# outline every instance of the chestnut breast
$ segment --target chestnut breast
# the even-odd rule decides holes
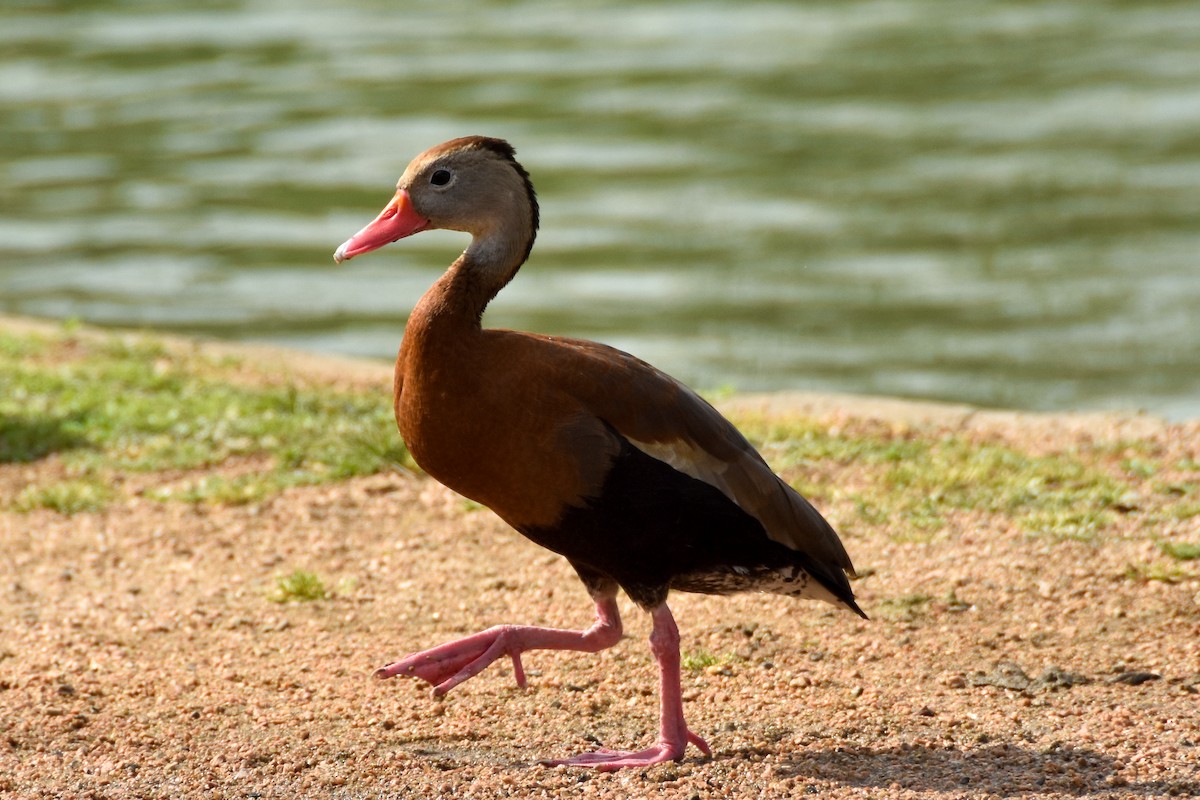
[[[602,421],[588,411],[571,386],[582,377],[572,368],[570,354],[549,337],[502,330],[479,330],[443,338],[410,323],[397,364],[395,409],[399,430],[415,461],[431,476],[461,494],[488,507],[516,528],[553,526],[569,508],[598,492],[620,444]]]

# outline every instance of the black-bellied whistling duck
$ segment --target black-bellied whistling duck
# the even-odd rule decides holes
[[[505,624],[407,657],[377,671],[377,677],[415,676],[430,682],[439,696],[480,672],[499,657],[511,657],[517,684],[525,686],[521,654],[535,648],[595,652],[616,645],[623,632],[616,599],[618,587],[653,618],[649,645],[661,672],[661,722],[658,743],[640,752],[601,750],[550,763],[615,769],[681,759],[689,742],[710,755],[709,745],[686,726],[681,699],[679,633],[666,601],[670,590],[719,594],[755,590],[826,600],[862,615],[847,579],[854,567],[834,530],[806,500],[776,476],[748,441],[709,404],[679,382],[631,355],[594,342],[481,327],[481,317],[488,302],[512,279],[531,251],[538,226],[538,205],[529,177],[507,141],[469,136],[440,144],[413,159],[400,179],[395,195],[379,216],[335,251],[338,263],[424,230],[439,228],[471,233],[471,244],[417,304],[408,321],[395,370],[394,405],[399,430],[415,461],[436,480],[489,508],[532,541],[566,557],[596,602],[597,620],[584,632]]]

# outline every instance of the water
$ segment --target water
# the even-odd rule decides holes
[[[408,158],[436,142],[473,132],[514,141],[543,199],[543,229],[532,259],[488,312],[488,324],[596,338],[634,352],[700,388],[831,390],[922,397],[1034,409],[1142,408],[1178,419],[1200,416],[1200,7],[1191,2],[895,0],[891,2],[435,2],[264,0],[51,3],[8,0],[0,18],[0,311],[276,343],[322,351],[391,358],[409,308],[465,243],[458,234],[429,233],[335,268],[331,251],[380,209]]]

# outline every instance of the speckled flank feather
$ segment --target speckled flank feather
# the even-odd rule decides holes
[[[719,570],[679,575],[672,579],[671,588],[675,590],[707,594],[724,595],[745,592],[760,592],[821,601],[850,607],[847,603],[836,596],[797,565],[774,569],[759,567],[750,568],[735,565]],[[857,607],[852,607],[856,613],[863,614]]]

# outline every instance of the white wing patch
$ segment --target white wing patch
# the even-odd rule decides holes
[[[645,442],[626,437],[631,444],[644,453],[695,479],[702,481],[718,489],[735,504],[742,505],[733,488],[725,477],[732,465],[713,456],[706,451],[685,440],[675,440],[659,442]]]
[[[745,512],[758,520],[769,538],[791,549],[804,552],[818,564],[825,563],[832,572],[842,569],[852,572],[850,561],[836,534],[816,510],[777,476],[755,451],[749,448],[732,461],[719,458],[687,439],[647,442],[626,437],[627,441],[643,453],[717,489]],[[847,606],[822,584],[798,567],[769,570],[732,566],[728,573],[681,576],[671,585],[689,591],[716,592],[756,590],[823,600],[841,606]]]
[[[644,453],[669,465],[678,471],[712,486],[761,523],[769,538],[794,550],[800,550],[818,559],[849,569],[850,561],[835,532],[811,505],[779,478],[748,444],[739,457],[732,461],[719,458],[688,439],[675,439],[653,442],[641,441],[625,436],[628,441]]]
[[[793,549],[799,549],[789,535],[795,525],[791,516],[794,512],[788,498],[779,496],[788,490],[766,464],[758,460],[744,459],[732,462],[721,459],[690,441],[681,439],[658,442],[646,442],[630,439],[630,443],[648,455],[670,465],[678,471],[712,486],[761,523],[770,538]],[[780,510],[788,516],[780,518]]]

